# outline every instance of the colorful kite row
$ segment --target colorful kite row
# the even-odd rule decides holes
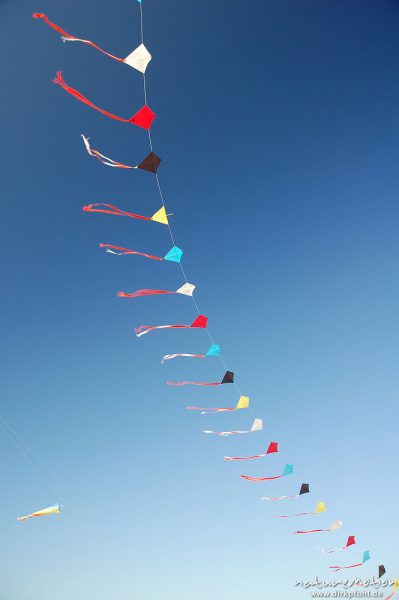
[[[57,72],[53,82],[78,100],[110,118],[134,125],[147,131],[149,146],[149,154],[137,165],[126,165],[107,156],[92,147],[88,137],[82,135],[84,146],[88,154],[106,166],[123,169],[140,169],[151,173],[155,176],[160,198],[161,206],[152,216],[145,216],[126,211],[112,204],[97,203],[84,206],[83,210],[88,213],[100,213],[155,222],[169,227],[172,246],[163,258],[111,244],[100,243],[100,247],[109,253],[117,255],[135,255],[159,261],[165,260],[179,263],[184,283],[176,290],[142,289],[132,292],[119,292],[117,296],[128,299],[153,295],[180,294],[191,297],[198,315],[191,324],[142,325],[134,330],[138,338],[156,330],[167,329],[203,329],[207,331],[211,345],[205,354],[176,353],[164,355],[161,362],[182,358],[204,359],[211,357],[218,357],[226,371],[221,381],[167,381],[167,385],[178,386],[192,385],[210,387],[233,383],[240,397],[234,407],[208,407],[186,406],[187,410],[210,414],[249,409],[254,419],[251,427],[245,430],[227,431],[204,430],[204,434],[226,436],[247,434],[263,430],[263,420],[255,417],[250,407],[250,399],[246,396],[242,395],[234,380],[234,373],[228,370],[221,356],[221,347],[214,342],[208,328],[208,318],[201,314],[193,295],[196,286],[188,282],[181,262],[183,251],[175,245],[174,238],[169,221],[158,176],[161,159],[154,153],[150,129],[156,115],[147,104],[146,69],[152,57],[144,44],[142,0],[137,0],[139,5],[141,30],[141,43],[125,58],[116,57],[91,41],[72,36],[41,13],[34,13],[33,17],[41,20],[61,35],[64,42],[80,42],[90,46],[116,61],[128,65],[142,74],[144,86],[144,104],[131,118],[123,118],[99,107],[78,91],[67,84],[61,72]],[[282,472],[275,475],[255,477],[248,475],[241,475],[241,479],[254,483],[276,480],[294,473],[293,464],[286,464]],[[250,456],[225,456],[224,461],[245,461],[263,458],[279,451],[278,442],[270,442],[266,452]],[[275,516],[280,519],[297,518],[304,516],[317,515],[326,512],[325,502],[317,502],[314,511]],[[274,497],[270,496],[262,497],[263,501],[279,501],[298,498],[310,492],[309,483],[303,483],[297,494]],[[342,521],[334,521],[328,528],[293,531],[297,535],[337,532],[341,527]],[[361,567],[370,559],[370,551],[365,551],[360,562],[347,565],[332,565],[328,568],[333,572]],[[56,505],[18,518],[20,522],[31,518],[60,513],[60,506]],[[344,546],[328,550],[322,550],[326,555],[348,550],[356,543],[355,536],[350,535]],[[393,580],[393,592],[388,598],[392,598],[399,589],[399,580]],[[380,564],[378,572],[380,579],[385,573],[385,567]]]

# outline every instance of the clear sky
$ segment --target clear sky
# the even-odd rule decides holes
[[[162,225],[82,212],[82,205],[105,201],[148,216],[160,207],[153,175],[107,168],[85,154],[79,134],[89,135],[95,148],[121,162],[136,164],[148,153],[145,131],[111,120],[81,104],[50,82],[60,68],[67,82],[104,109],[129,118],[143,103],[141,74],[81,44],[62,44],[58,34],[30,16],[37,9],[75,36],[93,40],[117,56],[127,56],[139,43],[139,14],[135,0],[0,1],[3,86],[0,105],[3,126],[1,147],[2,187],[1,265],[2,371],[1,414],[56,476],[57,482],[27,461],[0,430],[0,600],[217,600],[283,600],[310,597],[293,586],[295,578],[327,577],[329,561],[316,546],[337,547],[356,534],[358,545],[337,557],[342,564],[358,562],[366,549],[373,557],[360,573],[372,576],[383,562],[389,575],[398,576],[398,302],[399,3],[395,0],[202,0],[143,0],[146,45],[154,57],[147,71],[149,103],[158,116],[152,127],[155,151],[163,158],[159,172],[178,245],[184,249],[184,265],[190,281],[198,286],[196,298],[242,391],[251,397],[254,413],[265,420],[265,432],[239,438],[206,437],[200,430],[247,428],[252,420],[248,411],[207,416],[185,412],[185,405],[232,406],[237,400],[235,389],[169,388],[166,379],[215,380],[224,374],[218,360],[159,362],[164,353],[207,351],[208,339],[202,331],[161,331],[137,340],[132,327],[142,324],[189,323],[196,316],[189,298],[173,296],[123,300],[115,293],[143,288],[175,289],[183,282],[177,265],[101,253],[98,242],[112,243],[163,256],[170,246],[167,230]],[[280,453],[250,464],[226,464],[224,454],[260,454],[272,440],[280,442]],[[240,472],[256,476],[279,474],[286,462],[295,464],[295,476],[258,486],[239,479]],[[312,494],[294,502],[266,505],[259,496],[295,493],[303,481],[310,482]],[[15,517],[57,502],[64,506],[63,516],[17,523]],[[336,518],[345,522],[341,532],[323,537],[291,535],[297,527],[329,526]],[[299,521],[274,519],[274,513],[311,510],[322,499],[329,513]]]

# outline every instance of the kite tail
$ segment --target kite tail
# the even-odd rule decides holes
[[[165,329],[176,329],[189,328],[192,326],[188,325],[173,325],[153,326],[149,326],[143,325],[135,329],[136,337],[140,337],[154,330]]]
[[[305,516],[318,514],[314,512],[302,512],[304,513],[299,513],[291,515],[274,515],[278,518],[287,518]]]
[[[157,327],[151,326],[144,326],[144,325],[137,328],[135,328],[135,332],[137,336],[137,337],[141,337],[141,336],[146,334],[155,329],[157,329]]]
[[[127,169],[135,169],[139,167],[135,166],[130,166],[113,160],[106,157],[95,150],[92,150],[90,154],[98,160],[103,164],[107,166],[118,168]]]
[[[357,563],[359,564],[355,564],[347,566],[329,566],[329,567],[332,571],[333,572],[337,572],[343,569],[348,569],[355,568],[359,567],[363,565],[363,563]]]
[[[113,59],[119,62],[123,62],[124,60],[109,53],[96,44],[88,40],[77,38],[68,33],[61,28],[50,20],[45,14],[41,13],[33,13],[33,18],[38,19],[42,19],[50,27],[56,31],[61,34],[63,42],[68,41],[75,41],[84,43],[89,45]]]
[[[250,481],[256,483],[264,481],[269,481],[278,479],[282,477],[282,475],[271,477],[262,477],[256,478],[258,477],[253,477],[245,475],[240,475],[240,477],[248,481]]]
[[[86,212],[93,212],[102,213],[119,216],[124,216],[144,220],[151,220],[151,218],[133,213],[126,212],[113,205],[105,203],[93,203],[95,204],[90,204],[82,207],[82,210]],[[95,208],[101,206],[106,208]]]
[[[159,261],[163,261],[163,258],[131,250],[126,248],[113,245],[109,244],[100,243],[99,245],[101,248],[105,248],[106,252],[118,255],[137,255],[145,257],[151,259]],[[118,251],[120,252],[115,252],[114,250]]]
[[[209,430],[203,430],[203,433],[208,434],[212,434],[222,436],[222,437],[226,437],[231,435],[246,434],[253,432],[251,431],[245,430],[227,431],[221,432]]]
[[[294,499],[299,497],[299,495],[291,495],[293,496],[288,496],[270,497],[262,497],[261,500],[268,501],[278,501],[288,499]]]
[[[255,459],[261,458],[266,456],[266,454],[260,454],[262,455],[257,455],[245,457],[237,457],[225,456],[224,459],[226,461],[239,461]]]
[[[26,521],[26,520],[30,519],[30,516],[24,516],[20,517],[17,517],[17,521],[22,522]]]
[[[93,42],[89,40],[87,40],[70,36],[62,36],[61,38],[63,42],[79,42],[84,43],[91,46],[109,57],[119,62],[124,62],[124,59],[123,59],[112,54],[106,51],[102,48]]]
[[[201,411],[201,414],[213,414],[219,412],[231,412],[237,410],[236,408],[206,408],[191,406],[187,406],[185,410]]]
[[[57,71],[55,77],[52,81],[56,84],[61,86],[64,90],[73,96],[80,101],[108,117],[122,122],[131,123],[138,124],[134,122],[135,116],[131,117],[130,119],[126,119],[113,114],[97,106],[75,89],[69,86],[64,79],[61,71]]]
[[[190,385],[207,387],[212,386],[218,386],[222,384],[219,382],[201,382],[183,381],[179,382],[171,381],[166,381],[167,386],[168,385],[175,386],[179,386]]]
[[[329,554],[336,553],[342,551],[348,550],[351,546],[344,546],[346,547],[342,547],[331,550],[328,551],[323,548],[321,548],[321,550],[323,553],[324,554]]]
[[[54,23],[44,14],[35,12],[32,16],[35,19],[42,19],[46,24],[66,38],[74,38],[71,35]]]
[[[103,113],[118,119],[121,120],[125,120],[118,117],[115,117],[103,110],[96,106],[87,99],[79,92],[67,84],[62,74],[62,71],[57,71],[55,76],[51,81],[56,84],[61,86],[64,90],[75,97],[82,102]]]
[[[68,87],[62,75],[62,71],[58,71],[57,70],[56,75],[53,79],[52,82],[58,85],[59,85],[68,91],[69,85]]]
[[[126,293],[122,291],[118,292],[118,297],[127,298],[133,298],[147,296],[156,295],[175,294],[176,292],[169,291],[163,290],[142,289],[137,291],[133,293]]]
[[[166,355],[162,358],[161,363],[163,364],[166,360],[170,360],[175,358],[178,357],[183,357],[202,358],[206,358],[206,355],[202,354],[190,354],[182,353],[178,353],[176,354],[172,354]]]
[[[137,169],[139,166],[129,166],[114,160],[102,154],[97,150],[91,147],[89,142],[89,138],[81,134],[86,150],[89,155],[94,157],[98,160],[103,164],[107,166],[128,169]]]
[[[328,529],[316,529],[312,530],[302,531],[298,531],[292,532],[295,534],[309,534],[321,532],[329,532],[332,530]]]

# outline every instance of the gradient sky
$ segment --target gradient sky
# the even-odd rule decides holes
[[[390,576],[398,576],[398,309],[398,209],[399,4],[398,0],[202,0],[143,0],[146,45],[154,57],[148,69],[149,104],[158,115],[152,129],[155,150],[163,159],[160,176],[178,245],[184,249],[184,268],[198,288],[196,299],[242,391],[251,397],[254,413],[265,420],[265,432],[236,439],[204,436],[201,429],[247,428],[252,420],[248,412],[206,416],[185,412],[186,404],[231,406],[238,399],[234,389],[168,388],[166,378],[211,380],[224,375],[218,360],[159,362],[165,352],[205,352],[209,342],[204,331],[162,331],[135,339],[135,325],[191,322],[195,315],[189,298],[170,296],[123,301],[115,292],[149,288],[174,289],[183,283],[177,265],[101,253],[99,241],[163,255],[170,246],[167,230],[160,225],[81,212],[83,204],[106,201],[141,214],[151,214],[160,207],[152,174],[106,168],[85,153],[79,134],[89,135],[95,148],[121,162],[136,164],[148,153],[145,131],[111,120],[81,104],[50,82],[56,71],[62,68],[66,81],[104,109],[129,118],[142,104],[142,79],[138,73],[80,44],[62,44],[57,34],[30,16],[37,9],[71,33],[94,41],[118,56],[126,56],[139,43],[138,12],[135,0],[0,1],[3,87],[0,103],[3,126],[1,255],[2,377],[1,414],[52,472],[56,481],[36,461],[32,465],[0,430],[0,600],[217,600],[280,600],[308,598],[310,593],[294,589],[294,579],[327,578],[329,561],[316,546],[342,546],[348,535],[356,535],[359,544],[338,558],[344,563],[358,562],[366,549],[373,557],[360,573],[371,577],[383,562]],[[294,494],[304,480],[310,482],[312,494],[292,503],[279,503],[277,513],[311,509],[322,499],[329,513],[297,522],[274,519],[276,508],[258,500],[263,494]],[[261,453],[272,439],[279,442],[281,452],[255,464],[225,464],[223,455]],[[295,463],[295,476],[261,486],[241,481],[238,474],[274,475],[288,462]],[[15,517],[58,501],[65,507],[62,516],[18,524]],[[298,527],[328,526],[340,518],[345,527],[334,536],[298,538],[290,533]]]

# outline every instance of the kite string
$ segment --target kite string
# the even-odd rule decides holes
[[[158,174],[156,173],[155,175],[157,187],[163,208],[167,213],[167,211]],[[139,3],[140,17],[140,22],[141,40],[144,44],[143,13],[142,6],[143,4]],[[145,73],[143,73],[143,79],[144,99],[146,105],[147,103],[147,86]],[[176,246],[175,240],[169,220],[167,224],[173,246]],[[181,262],[178,262],[185,282],[189,283],[185,270]],[[199,316],[201,312],[197,302],[192,294],[191,299]],[[150,130],[148,130],[148,136],[150,151],[153,152],[153,145]],[[211,343],[216,344],[213,337],[207,326],[206,332]],[[225,370],[228,370],[227,366],[222,356],[220,354],[218,357]],[[243,395],[238,385],[234,381],[233,384],[239,396]],[[254,419],[255,415],[250,405],[248,408]]]
[[[60,479],[58,479],[46,464],[41,459],[37,454],[13,428],[1,414],[0,417],[0,426],[11,442],[28,461],[34,469],[35,469],[40,473],[42,477],[52,489],[58,491],[62,488],[67,495],[82,509],[89,514],[84,505],[63,483]]]
[[[48,479],[44,476],[43,472],[39,470],[38,464],[32,460],[31,456],[24,450],[24,448],[11,433],[9,424],[0,415],[0,427],[9,439],[12,444],[14,445],[24,458],[26,458],[31,465],[41,473],[42,477],[44,477],[47,483],[49,483]]]
[[[141,42],[144,46],[144,38],[143,19],[142,6],[140,2],[140,24]],[[145,72],[143,72],[143,82],[144,98],[144,102],[146,106],[147,104],[147,96],[146,77]]]

